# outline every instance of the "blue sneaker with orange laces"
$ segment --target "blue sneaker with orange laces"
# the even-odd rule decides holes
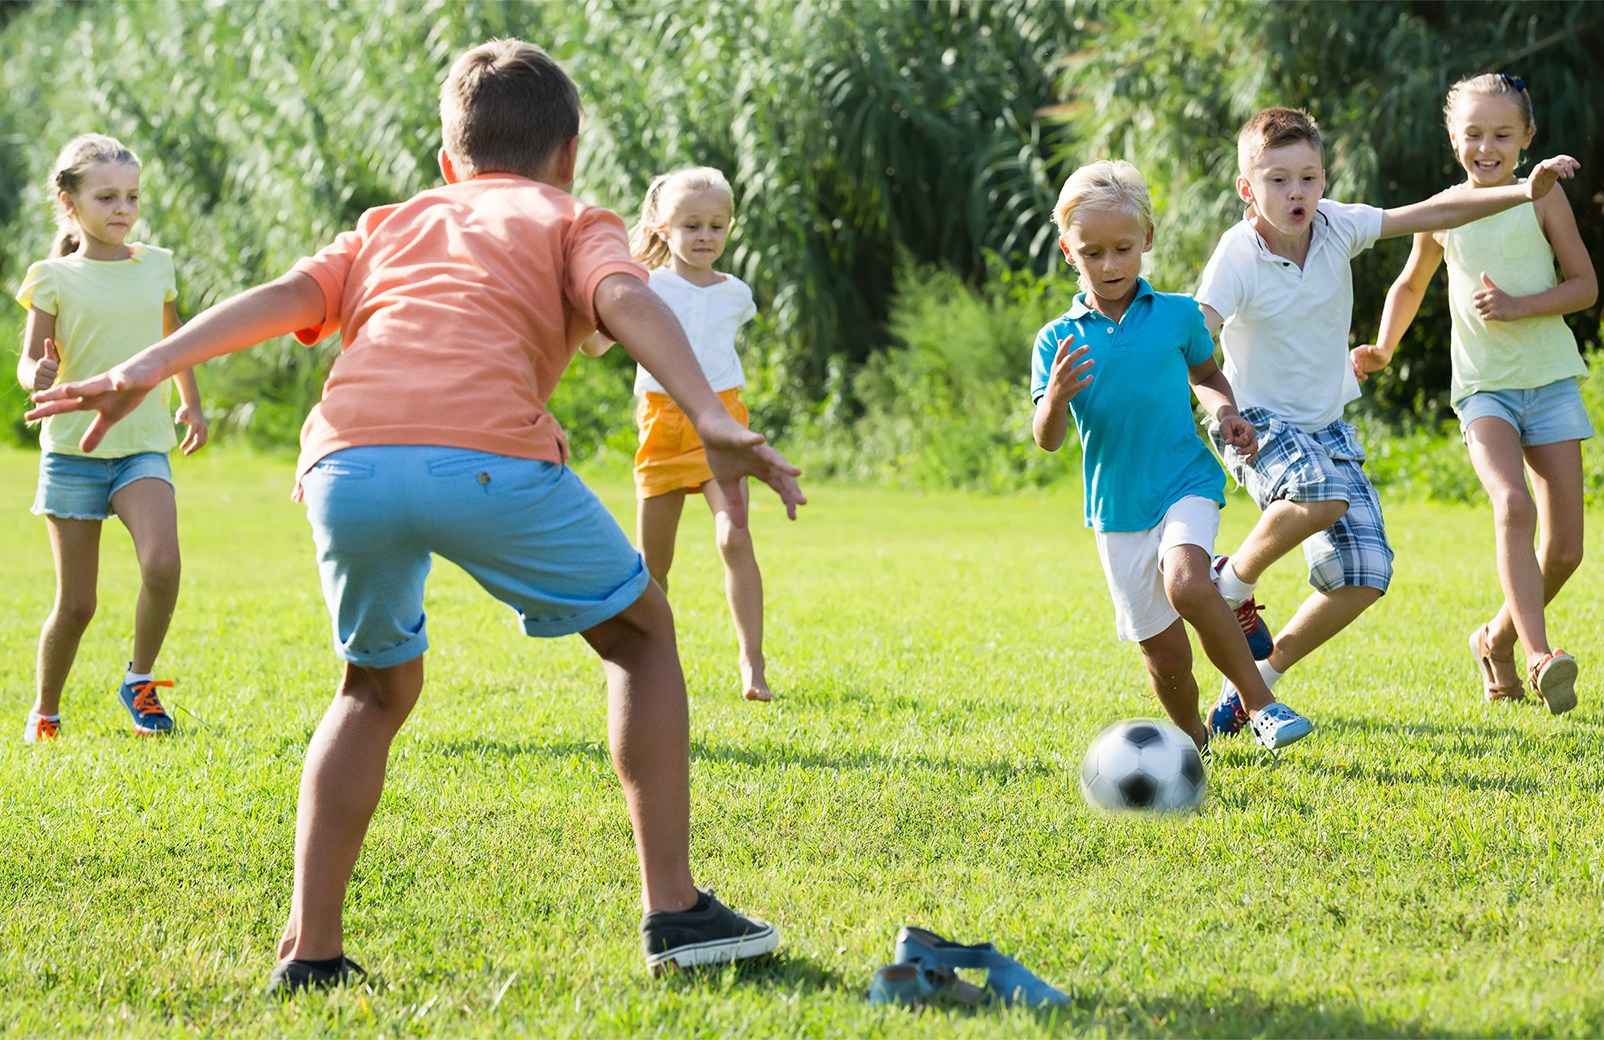
[[[1215,704],[1208,712],[1207,721],[1211,736],[1231,736],[1240,732],[1249,721],[1248,715],[1238,692],[1230,680],[1226,679],[1222,683],[1221,693]]]
[[[173,687],[172,681],[145,680],[141,681],[125,681],[120,687],[118,695],[121,702],[131,715],[135,731],[141,735],[154,735],[168,733],[174,728],[174,722],[164,709],[156,692],[157,687]]]

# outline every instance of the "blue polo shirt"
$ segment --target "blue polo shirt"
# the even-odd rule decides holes
[[[1193,411],[1189,367],[1213,357],[1214,347],[1196,301],[1191,296],[1154,292],[1146,279],[1139,279],[1137,291],[1122,320],[1116,323],[1087,305],[1084,293],[1077,295],[1070,310],[1039,331],[1034,348],[1031,395],[1037,403],[1045,393],[1053,360],[1060,344],[1074,335],[1074,347],[1090,344],[1092,383],[1070,400],[1070,407],[1082,445],[1086,525],[1103,532],[1141,532],[1156,527],[1169,507],[1193,494],[1224,504],[1224,471],[1200,438]]]

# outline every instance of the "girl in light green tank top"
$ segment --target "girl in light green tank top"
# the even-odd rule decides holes
[[[1388,295],[1376,344],[1355,348],[1353,361],[1360,378],[1389,361],[1438,267],[1447,259],[1451,318],[1452,399],[1472,462],[1494,510],[1497,566],[1504,599],[1493,618],[1469,634],[1487,701],[1521,700],[1529,687],[1555,715],[1575,706],[1578,666],[1571,654],[1550,645],[1543,611],[1582,562],[1583,488],[1580,440],[1593,435],[1577,382],[1588,373],[1563,315],[1589,309],[1597,299],[1597,278],[1563,190],[1551,191],[1536,201],[1448,231],[1416,235],[1410,257]],[[1535,132],[1530,96],[1520,78],[1488,73],[1458,82],[1449,92],[1444,112],[1454,156],[1467,175],[1461,191],[1509,185]],[[1517,638],[1525,653],[1525,683],[1514,656]]]

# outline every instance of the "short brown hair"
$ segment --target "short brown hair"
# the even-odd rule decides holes
[[[1306,140],[1312,144],[1323,159],[1323,145],[1319,128],[1313,117],[1303,110],[1280,107],[1274,107],[1260,110],[1244,124],[1238,136],[1239,172],[1246,177],[1264,151]]]
[[[518,39],[495,39],[466,51],[454,62],[442,85],[440,103],[443,145],[453,162],[475,173],[507,173],[532,177],[545,166],[561,145],[578,134],[581,110],[577,87],[555,60],[542,48]]]

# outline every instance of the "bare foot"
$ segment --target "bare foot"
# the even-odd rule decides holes
[[[762,666],[743,661],[741,667],[744,689],[743,697],[749,701],[768,702],[773,699],[773,694],[766,682]]]

